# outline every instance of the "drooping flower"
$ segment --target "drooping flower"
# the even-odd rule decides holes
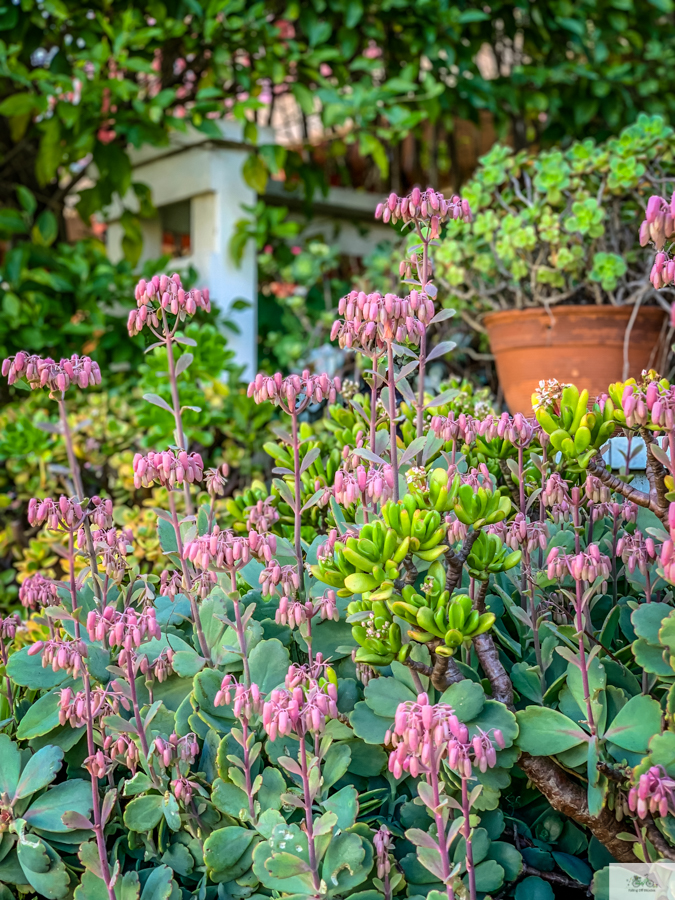
[[[84,641],[78,639],[72,640],[64,640],[56,638],[45,641],[38,641],[31,645],[27,652],[30,657],[42,653],[42,668],[50,666],[54,672],[63,670],[74,678],[78,677],[83,667],[83,661],[88,655],[87,646]]]
[[[271,692],[263,707],[263,727],[273,742],[277,737],[294,733],[302,740],[306,733],[320,733],[324,731],[326,718],[337,718],[337,689],[333,683],[328,681],[322,684],[312,678],[291,688],[276,689]]]
[[[663,817],[669,815],[675,815],[675,780],[669,776],[661,766],[652,766],[648,771],[640,775],[638,783],[629,789],[628,802],[630,810],[637,813],[639,818],[644,819],[648,813],[657,814]]]
[[[454,194],[449,200],[441,193],[430,187],[423,191],[416,187],[407,196],[401,197],[392,191],[386,201],[377,205],[374,217],[386,223],[391,222],[395,224],[400,220],[406,224],[417,223],[430,226],[430,237],[438,237],[440,224],[451,219],[472,222],[472,214],[468,201]]]
[[[262,535],[255,531],[251,531],[248,536],[235,535],[233,531],[227,529],[222,530],[216,525],[211,533],[195,537],[185,545],[184,554],[196,567],[206,570],[212,565],[219,569],[238,570],[253,557],[270,564],[276,549],[276,536],[270,533]]]
[[[339,339],[340,348],[361,349],[368,353],[382,349],[391,342],[402,343],[407,340],[416,346],[434,315],[434,302],[426,293],[414,290],[404,299],[390,293],[383,295],[378,292],[368,294],[354,290],[339,301],[338,312],[344,319],[335,320],[331,332],[331,340]]]
[[[34,610],[35,609],[57,605],[59,603],[58,588],[55,582],[45,577],[40,572],[26,578],[19,587],[19,600],[25,608]]]
[[[157,760],[162,768],[166,769],[179,762],[184,762],[192,766],[200,751],[195,733],[191,732],[183,736],[179,736],[174,732],[169,736],[168,740],[158,736],[154,741],[153,748]]]
[[[235,717],[250,722],[254,715],[261,715],[263,707],[263,696],[257,684],[253,683],[247,687],[244,683],[238,682],[232,674],[226,674],[222,680],[221,685],[214,698],[214,707],[229,705],[233,702],[233,712]]]
[[[135,289],[136,310],[130,310],[127,326],[131,337],[141,332],[146,323],[158,330],[162,311],[178,316],[181,321],[195,314],[199,307],[209,313],[211,309],[208,288],[189,290],[184,289],[179,275],[175,273],[170,276],[164,275],[155,275],[148,281],[141,279]]]
[[[82,388],[99,385],[102,381],[99,365],[88,357],[75,354],[68,358],[62,358],[58,363],[50,357],[44,358],[21,351],[14,356],[4,360],[2,366],[2,375],[7,378],[10,385],[23,376],[32,389],[47,388],[53,395],[65,392],[73,383]]]
[[[621,558],[631,574],[638,569],[642,575],[646,575],[652,561],[658,556],[654,540],[650,537],[646,538],[640,530],[636,529],[633,534],[625,533],[619,538],[616,548],[616,555]]]
[[[332,379],[325,374],[313,375],[306,369],[300,374],[292,374],[285,378],[278,372],[273,376],[267,376],[260,372],[249,385],[247,393],[258,405],[268,400],[290,413],[300,413],[311,403],[319,403],[326,399],[330,403],[334,403],[342,385],[338,376]]]
[[[62,528],[68,530],[81,523],[84,516],[82,507],[77,500],[61,495],[58,501],[48,498],[41,500],[34,498],[29,499],[27,514],[28,522],[32,527],[46,523],[49,530],[56,531]]]
[[[168,487],[179,486],[185,482],[192,483],[201,481],[203,476],[203,462],[199,453],[188,453],[184,450],[166,450],[161,452],[149,451],[146,456],[136,452],[133,460],[134,482],[136,488],[149,487],[155,482]]]

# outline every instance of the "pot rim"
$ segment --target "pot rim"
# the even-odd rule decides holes
[[[618,318],[629,318],[633,311],[633,305],[615,306],[602,304],[598,305],[587,305],[559,304],[548,309],[542,306],[533,308],[496,310],[488,313],[483,317],[483,323],[487,329],[492,324],[502,323],[510,320],[526,318],[532,319],[543,317],[555,320],[557,314],[568,319],[575,316],[579,318],[593,317]],[[640,307],[637,318],[644,313],[650,317],[666,317],[666,312],[659,305]]]

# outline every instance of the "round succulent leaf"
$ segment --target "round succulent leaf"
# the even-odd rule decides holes
[[[549,756],[568,750],[577,745],[588,740],[588,735],[573,721],[556,710],[544,707],[531,706],[515,714],[519,726],[518,743],[522,751],[529,753],[534,756]]]
[[[7,734],[0,733],[0,758],[3,762],[0,766],[0,794],[7,793],[10,797],[14,796],[19,781],[22,765],[21,752],[15,742],[11,740]]]
[[[62,817],[67,812],[75,812],[88,819],[92,811],[92,802],[91,783],[81,779],[70,779],[51,788],[39,796],[22,816],[31,827],[51,832],[60,833],[71,831],[82,826],[71,826],[64,823]]]
[[[528,876],[516,885],[514,896],[514,900],[555,900],[555,896],[551,885],[538,876]]]
[[[46,842],[35,836],[29,835],[20,840],[17,846],[17,857],[26,877],[26,882],[32,886],[38,894],[50,900],[60,900],[67,895],[70,884],[70,878],[64,864],[59,856]]]
[[[32,755],[22,772],[14,795],[15,799],[25,798],[47,786],[55,777],[61,766],[63,759],[63,750],[59,747],[49,745],[42,748]]]
[[[631,622],[638,637],[643,639],[652,644],[660,644],[659,633],[664,619],[668,617],[673,611],[673,607],[668,604],[659,602],[654,602],[650,603],[643,603],[631,612]]]
[[[132,831],[143,833],[148,832],[158,825],[163,817],[163,796],[156,794],[137,797],[126,806],[124,813],[124,824]]]
[[[521,874],[523,867],[523,858],[521,853],[512,845],[506,842],[498,841],[492,841],[490,847],[488,855],[488,860],[493,860],[499,864],[503,869],[504,877],[507,881],[515,881]]]
[[[461,722],[467,723],[472,721],[483,711],[486,700],[485,693],[481,685],[465,679],[452,685],[444,692],[439,701],[450,705]]]
[[[365,701],[359,701],[349,716],[349,720],[355,735],[360,738],[368,744],[382,745],[387,731],[393,725],[393,716],[386,718],[375,714]]]
[[[476,891],[483,893],[494,892],[500,888],[504,882],[505,874],[505,869],[496,861],[491,859],[487,859],[477,865],[475,869]],[[464,883],[468,886],[469,881],[467,873],[463,878]]]
[[[510,748],[518,738],[519,726],[516,716],[500,702],[488,699],[484,704],[482,711],[475,718],[466,722],[471,738],[480,731],[489,733],[496,729],[501,730],[503,736],[506,749]]]
[[[636,753],[646,753],[649,743],[653,736],[661,733],[661,707],[657,701],[647,696],[640,695],[631,698],[619,712],[605,733],[605,738],[623,749]]]
[[[371,679],[366,686],[364,693],[365,702],[371,710],[379,716],[393,720],[399,704],[416,700],[417,695],[406,685],[394,677],[380,677]]]

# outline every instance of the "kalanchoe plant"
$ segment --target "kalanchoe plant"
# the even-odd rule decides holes
[[[256,484],[222,504],[228,470],[206,468],[183,430],[179,377],[191,360],[169,367],[176,441],[136,456],[132,472],[140,490],[161,490],[168,510],[156,505],[157,537],[165,562],[161,576],[142,572],[133,561],[133,536],[119,526],[110,497],[84,497],[74,453],[61,490],[29,503],[30,526],[56,535],[64,546],[65,583],[35,573],[21,585],[29,625],[15,614],[0,620],[0,881],[12,897],[30,890],[50,900],[127,900],[292,897],[371,900],[551,896],[552,886],[606,896],[608,863],[674,858],[675,658],[675,494],[673,388],[652,372],[593,401],[572,386],[542,385],[531,419],[413,393],[407,376],[423,379],[424,355],[411,364],[391,327],[399,300],[382,298],[363,318],[388,355],[386,369],[373,356],[368,396],[340,397],[341,382],[316,373],[256,378],[249,391],[258,403],[276,403],[292,423],[268,449],[279,464],[272,487]],[[155,329],[164,354],[185,341],[180,325],[208,297],[185,294],[172,276],[140,284],[132,324]],[[432,198],[424,211],[421,196],[400,215],[422,231],[421,255],[401,267],[419,273],[425,311],[397,337],[420,348],[431,316],[427,244],[437,229]],[[602,458],[607,437],[622,430],[647,444],[649,492],[633,486],[628,465],[616,475]],[[309,407],[328,402],[333,429],[299,421]],[[69,375],[49,389],[64,411],[63,439],[69,441],[63,393],[81,384]]]

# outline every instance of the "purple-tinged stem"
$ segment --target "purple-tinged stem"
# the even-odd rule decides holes
[[[390,458],[393,474],[393,499],[395,503],[399,501],[398,468],[396,430],[396,389],[392,341],[390,340],[387,345],[388,371],[389,403],[390,433]]]
[[[136,687],[134,667],[132,656],[132,651],[127,651],[126,655],[127,659],[127,678],[129,682],[133,710],[141,746],[147,762],[149,763],[149,747],[145,730],[142,722],[138,700]]]
[[[582,678],[582,682],[584,694],[584,700],[586,707],[589,727],[592,736],[595,736],[596,730],[590,696],[590,690],[584,642],[584,633],[582,591],[582,585],[581,581],[575,579],[576,591],[576,624],[578,635],[579,655],[580,659],[579,661]]]
[[[318,872],[315,843],[314,839],[313,828],[312,801],[309,780],[309,774],[307,760],[307,753],[304,734],[299,733],[300,745],[300,760],[305,812],[306,830],[308,846],[309,863],[313,881],[314,889],[318,892],[320,888],[320,880]]]
[[[247,688],[251,686],[251,678],[248,657],[246,636],[239,606],[239,597],[237,589],[235,572],[233,568],[230,572],[232,591],[234,595],[233,600],[236,630],[243,663],[244,679]]]
[[[208,665],[212,665],[212,661],[210,653],[203,631],[199,614],[199,609],[195,598],[192,593],[192,582],[188,568],[184,557],[182,540],[173,491],[169,487],[168,494],[170,510],[176,541],[178,554],[191,608],[192,617],[202,656],[206,659]]]
[[[244,768],[246,789],[246,793],[248,798],[249,813],[253,824],[256,820],[255,814],[254,799],[252,792],[252,785],[251,770],[250,753],[248,745],[248,721],[244,716],[241,719],[242,728],[244,764]]]
[[[292,426],[293,453],[294,467],[294,485],[295,489],[294,508],[294,545],[300,589],[302,593],[304,582],[304,568],[302,552],[301,535],[301,481],[299,449],[298,416],[297,410],[291,410]]]
[[[169,329],[165,311],[161,309],[164,338],[167,352],[169,379],[177,438],[181,449],[187,451],[187,444],[184,431],[178,387],[175,361],[173,353],[173,332]],[[194,512],[189,483],[185,479],[184,490],[186,505],[186,512],[190,517]]]
[[[370,408],[370,450],[375,453],[377,416],[377,403],[378,387],[377,380],[378,378],[377,363],[378,356],[374,353],[372,357],[372,378]]]
[[[12,686],[10,677],[6,674],[6,694],[10,710],[10,715],[14,715],[14,704]],[[6,669],[9,659],[6,647],[1,634],[0,636],[0,657]]]
[[[476,884],[475,869],[473,859],[472,841],[470,836],[471,832],[470,819],[470,808],[467,779],[462,776],[462,808],[464,819],[464,823],[462,829],[466,844],[466,865],[469,882],[470,900],[476,900]]]
[[[524,476],[524,449],[522,445],[518,445],[518,468],[519,490],[519,505],[521,513],[525,514],[526,510]]]
[[[426,327],[420,339],[420,345],[418,375],[418,397],[416,423],[416,436],[420,437],[423,433],[424,407],[425,378],[426,360]],[[418,225],[418,232],[422,242],[423,247],[422,264],[422,269],[420,277],[421,291],[425,293],[428,280],[428,258],[429,240],[423,237],[421,230]],[[421,464],[421,450],[418,456],[418,464]]]
[[[65,402],[63,396],[57,401],[64,440],[70,470],[77,496],[78,501],[83,502],[84,498],[84,491],[81,473],[74,450],[71,431],[69,426]],[[82,523],[85,533],[87,545],[87,553],[90,563],[94,592],[97,599],[101,603],[101,594],[98,576],[97,558],[93,542],[89,520],[86,514]]]
[[[434,755],[427,775],[427,779],[432,789],[434,808],[434,817],[436,826],[443,879],[446,884],[447,900],[455,900],[455,896],[454,891],[450,883],[450,877],[451,869],[448,852],[446,833],[446,827],[442,812],[438,811],[440,804],[440,794],[437,767],[439,763]]]

